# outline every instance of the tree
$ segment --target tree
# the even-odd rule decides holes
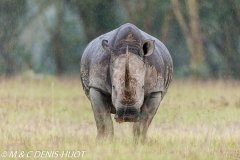
[[[222,77],[235,78],[239,78],[240,76],[239,72],[240,66],[238,62],[240,58],[239,47],[238,48],[240,31],[239,27],[240,23],[240,5],[239,1],[233,0],[228,1],[224,0],[216,0],[212,1],[203,1],[199,2],[200,7],[201,5],[200,14],[202,25],[202,33],[205,51],[206,51],[205,56],[205,60],[208,64],[212,76],[216,78]]]
[[[0,1],[0,23],[1,21],[0,30],[0,55],[3,59],[4,65],[5,70],[2,72],[5,72],[7,76],[13,75],[15,72],[17,68],[16,63],[14,52],[15,47],[18,40],[18,37],[21,32],[21,27],[20,23],[26,11],[26,0],[20,0],[22,1],[16,0],[9,1],[7,0],[4,0]]]
[[[76,0],[72,0],[67,3],[73,8],[75,7],[80,20],[82,23],[84,29],[85,37],[87,43],[104,33],[109,32],[109,31],[118,27],[118,22],[116,17],[117,17],[115,10],[116,5],[114,0],[104,0],[100,1],[90,0],[80,0],[82,1]]]
[[[62,37],[61,30],[63,21],[64,11],[64,1],[60,0],[55,2],[56,10],[56,22],[54,30],[52,31],[51,42],[51,43],[53,47],[54,56],[56,69],[58,71],[56,71],[58,76],[62,75],[63,71],[62,55],[61,51],[62,43]]]
[[[121,0],[121,3],[127,15],[127,22],[129,22],[136,25],[142,29],[146,32],[152,35],[154,35],[164,42],[167,38],[170,28],[170,24],[173,17],[172,10],[172,8],[168,2],[164,1],[160,1],[154,0],[150,1],[146,0],[135,0],[129,1]],[[157,25],[161,25],[158,29]]]
[[[186,41],[190,56],[190,67],[194,78],[200,78],[201,76],[201,72],[198,68],[202,65],[203,61],[203,45],[202,40],[200,27],[200,23],[198,9],[198,5],[197,0],[186,0],[186,4],[187,12],[189,20],[189,27],[187,24],[182,12],[180,8],[180,5],[178,0],[171,0],[175,16],[178,22]]]

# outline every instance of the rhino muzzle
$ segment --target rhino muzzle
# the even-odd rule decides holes
[[[139,110],[134,107],[120,107],[122,108],[118,108],[116,111],[116,115],[114,117],[115,120],[120,123],[121,122],[136,122],[140,120],[140,114]]]

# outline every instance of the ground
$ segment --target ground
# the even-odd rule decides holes
[[[114,121],[115,136],[112,142],[106,142],[96,143],[95,138],[97,133],[94,119],[89,100],[85,96],[80,83],[80,78],[57,78],[49,76],[50,77],[16,77],[8,79],[4,78],[0,78],[0,156],[9,159],[9,157],[21,158],[21,153],[24,159],[48,159],[55,156],[56,157],[51,159],[95,159],[99,160],[112,159],[184,159],[240,159],[240,82],[231,80],[212,80],[204,82],[195,82],[192,80],[174,80],[171,85],[158,110],[149,129],[147,143],[136,145],[132,143],[132,123],[123,123],[119,124]],[[71,157],[71,150],[77,158]]]

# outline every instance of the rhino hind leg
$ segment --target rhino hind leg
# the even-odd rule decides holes
[[[95,88],[91,88],[90,91],[89,95],[91,102],[92,107],[96,123],[97,129],[97,140],[104,139],[102,138],[112,139],[114,134],[113,125],[112,119],[105,96],[99,90]]]
[[[150,95],[145,101],[142,107],[141,112],[141,118],[139,122],[135,122],[133,125],[133,130],[134,142],[137,143],[138,143],[139,139],[141,140],[141,143],[145,143],[147,139],[147,133],[149,126],[150,125],[153,118],[156,113],[161,101],[161,93],[158,94],[154,93],[154,96]]]

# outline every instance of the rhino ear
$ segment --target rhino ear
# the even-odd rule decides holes
[[[144,56],[148,56],[152,54],[153,53],[155,48],[154,43],[156,41],[152,40],[148,40],[144,41],[144,42],[142,46],[143,54]]]
[[[107,40],[102,40],[102,46],[106,51],[112,55],[113,53],[113,48],[109,45]]]

